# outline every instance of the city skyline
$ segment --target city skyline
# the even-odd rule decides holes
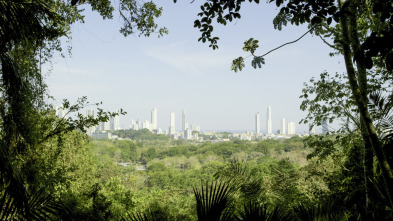
[[[128,124],[124,120],[120,121],[120,117],[124,115],[122,115],[111,117],[108,122],[101,122],[98,126],[98,130],[109,130],[128,129],[132,129],[137,130],[145,128],[151,130],[152,132],[173,134],[178,133],[183,133],[188,129],[191,131],[195,130],[200,131],[201,129],[200,125],[194,123],[190,124],[187,122],[186,117],[187,113],[185,109],[182,110],[181,129],[176,131],[176,123],[175,112],[171,112],[169,119],[169,123],[167,127],[158,127],[157,112],[158,114],[157,108],[154,107],[151,112],[151,121],[146,120],[142,120],[139,118],[135,118],[139,120],[132,119]],[[307,131],[296,131],[296,122],[290,121],[287,126],[286,123],[285,118],[281,118],[280,127],[277,128],[271,127],[272,122],[271,117],[272,115],[271,106],[269,105],[266,112],[266,128],[261,128],[260,123],[261,121],[260,112],[256,112],[254,120],[254,130],[241,130],[237,129],[229,130],[221,130],[231,132],[236,131],[252,131],[256,134],[263,134],[267,135],[278,134],[284,135],[289,134],[306,133],[310,131],[310,129]],[[64,116],[65,111],[61,106],[56,109],[56,115],[60,117]],[[94,116],[94,110],[91,108],[86,110],[86,116]],[[219,130],[213,130],[203,129],[203,131],[221,131]],[[123,125],[126,124],[129,126],[122,127],[118,126],[122,123]],[[114,113],[119,113],[119,111],[115,109]],[[313,130],[315,134],[315,126]],[[323,125],[322,130],[323,132]]]
[[[120,25],[117,19],[103,21],[96,12],[91,12],[89,8],[85,8],[85,23],[72,25],[72,57],[55,55],[52,72],[47,78],[49,93],[56,99],[55,103],[59,103],[65,98],[74,103],[78,97],[86,96],[91,103],[104,102],[101,107],[105,110],[124,109],[128,114],[121,117],[121,127],[127,128],[132,119],[151,119],[150,110],[155,106],[159,111],[157,115],[157,127],[166,129],[168,125],[168,117],[173,110],[177,116],[181,116],[183,109],[188,110],[187,118],[201,125],[204,130],[228,131],[239,130],[244,131],[249,130],[254,131],[255,112],[260,112],[264,132],[266,106],[270,105],[275,108],[272,117],[272,132],[280,128],[280,121],[283,116],[297,123],[308,114],[299,110],[301,102],[300,97],[304,82],[324,71],[335,73],[344,70],[340,57],[328,57],[331,50],[318,38],[307,35],[298,43],[283,47],[266,57],[266,64],[260,69],[251,68],[251,59],[245,59],[246,66],[241,73],[230,72],[230,64],[234,58],[247,55],[242,49],[244,41],[252,37],[260,41],[260,46],[255,53],[261,54],[289,41],[296,39],[303,34],[307,28],[290,26],[284,27],[282,31],[275,31],[271,22],[276,13],[270,5],[248,6],[242,8],[245,12],[241,19],[224,27],[218,25],[214,32],[220,37],[219,50],[214,50],[198,41],[199,31],[193,28],[193,23],[200,8],[195,4],[183,3],[173,4],[162,2],[163,16],[159,19],[159,23],[169,28],[169,34],[159,38],[138,38],[137,34],[124,38],[118,31]],[[308,131],[308,125],[296,125],[298,131]],[[183,128],[179,119],[176,123],[176,128]],[[264,28],[256,29],[249,25],[254,24]]]

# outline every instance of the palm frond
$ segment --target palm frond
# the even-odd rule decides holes
[[[369,105],[370,113],[372,116],[376,125],[376,126],[379,130],[382,141],[386,139],[391,139],[393,136],[393,96],[383,96],[382,92],[377,91],[379,92],[376,92],[370,93],[369,98]]]
[[[253,203],[249,202],[249,204],[245,204],[242,212],[241,210],[239,213],[240,216],[238,220],[248,221],[259,220],[263,221],[268,220],[269,220],[270,215],[266,204],[261,204]]]
[[[287,221],[296,220],[296,219],[293,214],[285,210],[281,207],[278,205],[269,210],[268,206],[266,204],[262,204],[253,202],[249,202],[249,203],[244,205],[243,211],[240,211],[239,214],[238,220],[247,221]]]
[[[170,219],[166,213],[161,209],[153,209],[153,211],[150,207],[149,209],[143,212],[126,214],[128,215],[122,218],[123,221],[169,221]]]
[[[45,189],[41,189],[31,194],[27,195],[28,202],[27,206],[22,208],[18,207],[18,201],[9,193],[13,190],[8,187],[1,192],[0,193],[0,220],[11,220],[15,219],[28,220],[56,220],[59,212],[67,213],[66,208],[62,203],[57,201],[49,194],[45,192]]]
[[[251,200],[256,198],[262,193],[263,189],[263,180],[261,177],[253,176],[247,166],[244,162],[235,161],[231,161],[231,162],[225,166],[214,175],[216,179],[226,183],[235,191],[240,191],[244,198]]]
[[[199,221],[210,221],[229,220],[232,215],[228,209],[231,204],[230,197],[232,193],[230,186],[224,183],[218,182],[213,182],[209,185],[206,181],[205,187],[202,185],[201,191],[196,188],[193,188],[197,203],[197,215]]]
[[[122,217],[122,221],[151,221],[148,219],[148,215],[144,213],[132,213],[128,214],[126,215],[128,216]]]
[[[26,191],[22,177],[19,170],[11,163],[9,155],[9,151],[3,140],[0,143],[0,187],[3,189],[0,196],[0,217],[4,217],[13,216],[13,214],[20,213],[24,210],[28,210],[28,199]]]
[[[318,204],[314,205],[308,204],[299,204],[293,207],[293,210],[300,220],[305,221],[330,221],[339,220],[343,217],[341,212],[330,203],[328,202],[323,203],[325,204]]]

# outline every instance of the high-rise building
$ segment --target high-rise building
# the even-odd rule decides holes
[[[322,133],[326,133],[329,132],[328,123],[327,121],[322,121]]]
[[[157,109],[155,108],[154,107],[151,113],[151,130],[155,131],[156,129],[157,131]]]
[[[94,117],[94,112],[93,108],[89,108],[91,109],[86,110],[86,116],[89,116]]]
[[[316,134],[315,127],[314,125],[310,124],[309,125],[309,134]]]
[[[60,118],[63,118],[64,117],[66,113],[65,114],[65,110],[62,104],[61,106],[57,108],[56,106],[56,116]]]
[[[296,122],[289,122],[288,124],[287,131],[288,129],[288,134],[291,135],[296,134],[295,123]]]
[[[187,111],[183,110],[182,115],[182,129],[183,133],[187,128],[188,130],[188,126],[186,120],[186,112]]]
[[[151,130],[151,125],[149,121],[147,120],[146,120],[142,122],[142,129],[146,129]]]
[[[255,124],[256,128],[255,131],[257,135],[260,134],[260,116],[259,111],[256,115],[255,120]]]
[[[271,135],[272,133],[272,127],[271,112],[271,106],[269,105],[267,109],[267,115],[266,119],[267,127],[266,126],[267,131],[267,135]]]
[[[188,140],[193,138],[192,134],[192,130],[191,130],[187,128],[184,132],[184,139]]]
[[[137,125],[135,120],[133,119],[131,120],[130,129],[134,130],[138,130],[139,128]]]
[[[169,135],[174,135],[175,133],[175,115],[173,111],[170,116],[170,124],[169,131]]]
[[[102,122],[101,121],[100,126],[101,131],[105,131],[110,130],[110,122]]]
[[[110,118],[110,130],[119,130],[120,128],[119,112],[117,109],[114,113],[115,113],[119,114],[115,116]]]
[[[285,136],[286,132],[286,128],[285,125],[286,127],[285,122],[285,118],[282,118],[281,123],[281,127],[280,134],[284,134]]]
[[[137,129],[135,130],[139,130],[141,127],[141,122],[139,118],[136,122]]]
[[[86,134],[90,136],[92,136],[92,132],[93,134],[96,130],[96,126],[92,126],[86,129]],[[94,117],[94,111],[91,107],[90,109],[86,110],[86,115],[87,117],[91,116],[89,117]]]

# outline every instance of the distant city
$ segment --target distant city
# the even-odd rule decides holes
[[[182,126],[181,131],[176,131],[175,124],[175,114],[173,111],[169,117],[169,125],[168,129],[157,128],[157,109],[153,108],[151,112],[151,120],[144,120],[144,121],[132,119],[129,125],[129,128],[120,128],[120,116],[118,115],[110,118],[108,122],[100,122],[99,125],[88,128],[86,128],[86,134],[94,138],[100,139],[107,138],[113,138],[110,132],[125,129],[137,130],[146,129],[155,134],[164,134],[174,139],[197,140],[204,140],[198,135],[215,135],[220,133],[213,131],[205,131],[201,132],[200,125],[194,124],[190,124],[187,120],[187,115],[186,110],[182,110]],[[303,136],[304,135],[316,134],[314,126],[309,125],[308,133],[296,134],[296,123],[292,121],[287,123],[285,118],[281,119],[280,129],[274,132],[272,130],[272,113],[271,106],[269,105],[266,112],[266,133],[261,133],[261,117],[259,112],[256,113],[255,118],[255,131],[248,131],[240,133],[231,133],[231,138],[246,140],[273,138],[276,139],[285,138],[289,138],[295,135]],[[65,116],[66,112],[61,106],[56,108],[56,116],[61,118]],[[326,133],[329,132],[329,126],[327,121],[322,121],[322,133]],[[94,116],[94,109],[88,109],[85,116]],[[119,114],[118,109],[114,112]]]

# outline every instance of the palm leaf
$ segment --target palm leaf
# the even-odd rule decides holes
[[[197,215],[199,221],[209,221],[230,220],[232,216],[232,212],[228,210],[231,204],[230,197],[232,194],[231,188],[227,184],[219,182],[212,182],[210,185],[206,182],[205,188],[203,185],[200,191],[196,188],[193,188],[197,203]]]
[[[229,163],[229,164],[225,166],[214,175],[215,178],[220,180],[228,185],[235,191],[239,190],[245,199],[252,200],[258,197],[262,193],[263,189],[263,179],[260,177],[253,176],[245,163],[234,160]]]
[[[342,211],[336,208],[334,208],[334,205],[329,202],[325,202],[322,204],[318,204],[314,205],[308,204],[299,204],[293,207],[293,210],[300,220],[305,221],[328,221],[341,220],[343,216]]]
[[[122,217],[122,221],[148,221],[151,219],[148,219],[148,215],[144,213],[130,213],[132,214],[128,214],[126,217]]]
[[[260,220],[262,221],[269,220],[270,215],[268,211],[267,206],[266,204],[260,205],[262,204],[253,203],[249,202],[251,203],[244,205],[243,211],[240,211],[239,214],[241,216],[237,219],[240,220],[247,221]]]
[[[154,210],[148,209],[147,211],[138,213],[133,213],[129,214],[125,217],[122,217],[122,220],[125,221],[165,221],[170,220],[167,216],[167,215],[163,210],[157,209],[159,210]]]
[[[270,210],[266,204],[262,204],[254,202],[248,202],[250,203],[244,205],[243,211],[239,211],[240,217],[239,215],[238,220],[249,221],[287,221],[296,220],[296,219],[293,215],[293,214],[285,210],[281,207],[277,205]]]

